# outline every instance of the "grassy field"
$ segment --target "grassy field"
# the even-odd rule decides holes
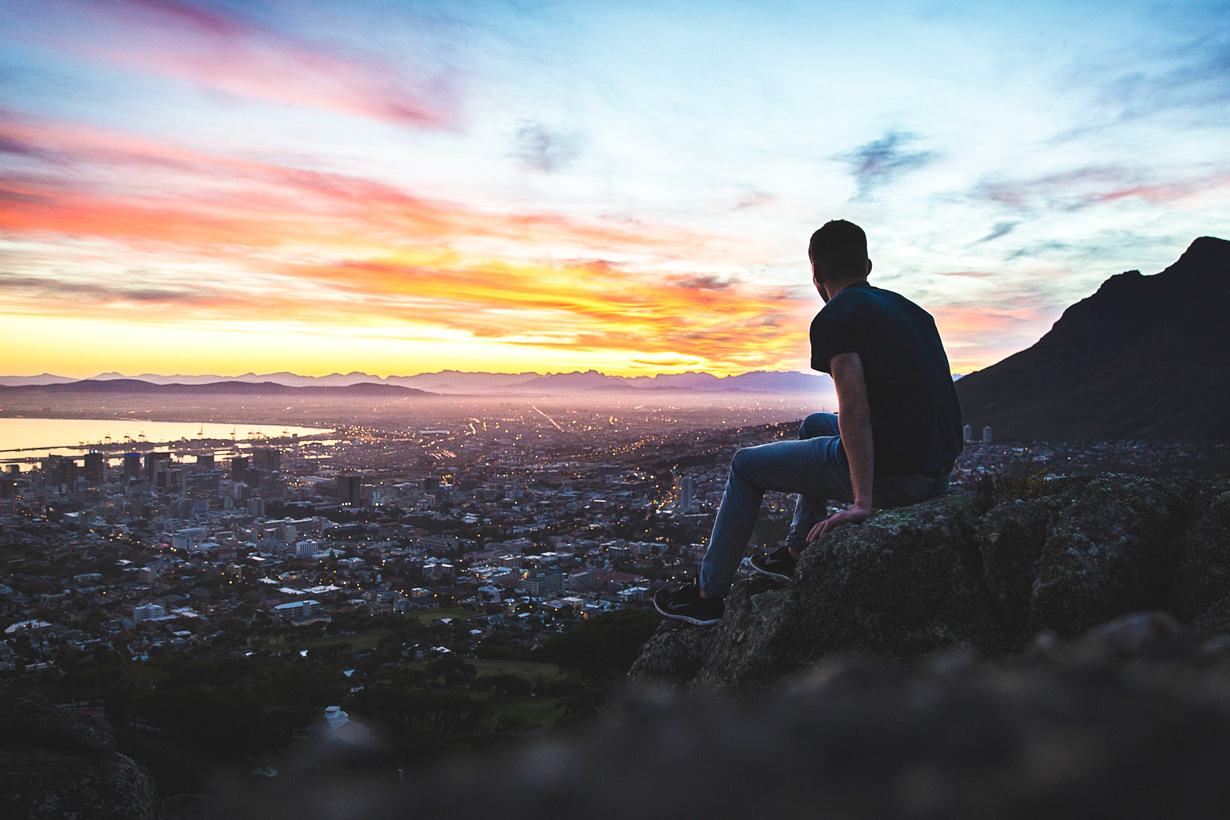
[[[501,715],[508,714],[521,717],[530,728],[551,727],[562,714],[562,710],[557,705],[560,699],[543,697],[523,697],[492,703],[493,713],[487,724],[490,729],[495,727]]]
[[[408,613],[408,616],[416,618],[423,624],[428,625],[433,621],[443,618],[462,619],[466,619],[472,617],[476,614],[474,611],[458,606],[444,606],[438,609],[428,610],[424,610]]]
[[[295,651],[316,649],[343,644],[349,645],[352,652],[363,652],[373,650],[380,640],[391,633],[387,630],[375,630],[368,632],[364,632],[347,635],[329,635],[303,640],[291,640],[282,645],[277,646],[279,651]]]
[[[567,673],[554,664],[528,661],[490,659],[477,658],[464,658],[465,662],[475,666],[479,675],[488,675],[500,673],[508,673],[515,674],[530,680],[540,676],[550,680],[564,677]],[[422,668],[429,661],[418,661],[405,664],[405,668],[410,669]]]
[[[475,666],[479,674],[487,675],[501,673],[512,673],[532,680],[536,677],[541,676],[548,679],[554,679],[562,677],[566,674],[555,664],[526,661],[471,658],[465,661]]]

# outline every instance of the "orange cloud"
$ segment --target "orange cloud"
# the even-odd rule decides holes
[[[111,241],[115,248],[104,270],[36,261],[0,276],[0,306],[27,314],[92,315],[100,309],[138,321],[289,323],[321,327],[400,327],[409,335],[431,335],[430,328],[505,345],[576,351],[619,351],[697,361],[727,372],[736,360],[748,366],[776,366],[798,356],[807,319],[816,306],[780,289],[755,287],[705,271],[655,270],[656,259],[726,259],[707,247],[721,241],[673,226],[578,220],[557,214],[486,213],[455,203],[421,198],[393,186],[348,175],[310,171],[154,144],[123,134],[71,127],[11,123],[0,126],[0,150],[20,159],[23,170],[0,183],[0,230],[65,247],[76,238]],[[125,259],[137,251],[175,269],[124,273]],[[184,281],[182,272],[207,266],[213,271]],[[466,250],[476,239],[491,252]],[[644,261],[615,263],[606,256]]]

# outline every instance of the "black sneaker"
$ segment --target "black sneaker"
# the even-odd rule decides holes
[[[773,577],[785,580],[793,580],[797,560],[791,556],[788,548],[784,546],[770,553],[758,552],[748,560],[754,570]]]
[[[665,617],[683,621],[700,626],[709,626],[719,624],[725,609],[724,598],[701,598],[699,581],[694,581],[675,590],[664,588],[660,589],[655,593],[653,601],[656,610]]]

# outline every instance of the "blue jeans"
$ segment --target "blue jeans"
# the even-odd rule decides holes
[[[701,570],[700,585],[707,594],[725,596],[742,560],[757,519],[761,502],[766,491],[796,493],[796,506],[786,545],[800,551],[807,545],[806,536],[815,525],[829,516],[828,502],[853,503],[853,494],[848,467],[839,459],[840,441],[837,415],[818,412],[807,417],[800,426],[798,440],[777,442],[741,449],[735,455]],[[942,492],[948,487],[949,474],[938,477],[921,475],[875,476],[873,483],[873,506],[882,508],[909,505]]]

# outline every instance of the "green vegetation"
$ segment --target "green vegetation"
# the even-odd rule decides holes
[[[381,736],[386,750],[372,764],[393,771],[399,766],[437,759],[440,754],[488,746],[527,730],[544,729],[589,718],[600,710],[659,620],[644,611],[611,612],[585,620],[534,650],[525,633],[505,631],[478,642],[471,634],[473,613],[456,606],[445,609],[373,618],[345,612],[328,624],[250,626],[239,618],[225,622],[226,631],[209,646],[190,652],[167,648],[138,663],[106,652],[83,658],[57,681],[55,697],[65,700],[102,700],[128,751],[141,762],[143,754],[166,781],[187,789],[200,778],[202,760],[213,766],[247,766],[279,756],[295,738],[304,737],[322,724],[324,708],[337,705]],[[414,660],[416,654],[435,646],[451,646],[454,651],[432,659]]]
[[[596,616],[549,640],[544,651],[547,658],[565,667],[575,670],[591,680],[608,681],[615,676],[626,672],[633,664],[642,645],[655,631],[661,620],[657,615],[643,610],[621,610]]]
[[[467,619],[473,617],[475,613],[471,610],[455,605],[441,607],[437,609],[422,610],[408,613],[408,617],[414,618],[427,625],[436,620],[447,618],[454,619]]]

